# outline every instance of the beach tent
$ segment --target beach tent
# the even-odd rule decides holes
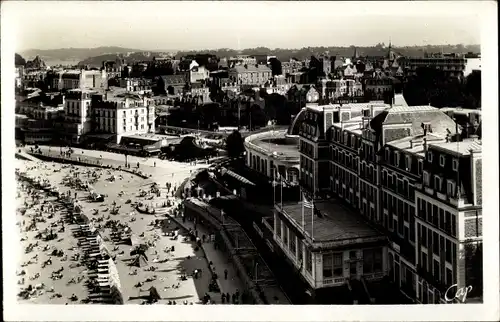
[[[138,246],[142,244],[144,244],[143,243],[139,237],[135,234],[131,234],[130,236],[123,240],[129,245],[132,246]]]
[[[136,257],[132,262],[129,266],[144,267],[148,265],[146,257],[143,255],[141,254],[137,256]]]
[[[156,302],[162,299],[159,293],[155,287],[153,285],[151,288],[150,286],[149,293],[150,293],[149,295],[151,302]]]

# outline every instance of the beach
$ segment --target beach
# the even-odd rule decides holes
[[[199,304],[209,291],[208,286],[212,279],[208,263],[203,252],[190,237],[187,231],[178,226],[168,215],[179,210],[180,199],[174,196],[176,190],[195,168],[184,165],[176,171],[166,167],[148,167],[155,170],[164,170],[165,174],[144,179],[138,176],[121,170],[79,166],[50,162],[16,161],[16,168],[56,188],[61,195],[69,194],[76,202],[80,211],[98,231],[104,246],[113,258],[119,277],[120,290],[124,304],[144,304],[153,285],[160,297],[156,303],[163,304]],[[24,276],[17,276],[20,290],[30,285],[41,288],[28,297],[18,299],[23,303],[61,304],[67,303],[76,304],[88,299],[88,288],[84,285],[91,271],[74,257],[84,255],[72,231],[79,227],[75,224],[63,223],[62,219],[68,211],[55,197],[50,197],[43,191],[29,191],[25,183],[17,182],[17,215],[19,238],[23,250],[18,267],[18,272],[25,271]],[[116,230],[111,229],[110,222],[117,223],[130,235],[129,243],[115,240]],[[46,241],[34,237],[41,232],[52,228],[57,234],[57,238]],[[131,255],[131,251],[142,245],[148,245],[140,261],[137,255]],[[61,270],[62,278],[53,280],[51,272]],[[36,229],[28,230],[34,217],[42,221],[36,223]],[[39,242],[29,253],[23,253],[27,246]],[[54,250],[64,252],[63,256],[50,256]],[[154,183],[155,177],[160,177],[163,185]],[[42,268],[42,264],[50,258],[52,263]],[[76,295],[77,301],[68,300],[72,295]],[[40,277],[31,280],[37,273]],[[38,254],[37,262],[32,258]],[[39,200],[33,202],[33,195]],[[55,298],[54,294],[62,295]]]

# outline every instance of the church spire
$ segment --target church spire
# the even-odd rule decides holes
[[[395,55],[396,56],[392,50],[392,42],[390,38],[389,40],[389,44],[388,48],[387,59],[391,60],[395,59]]]

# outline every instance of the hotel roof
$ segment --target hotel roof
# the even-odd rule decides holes
[[[252,136],[248,137],[250,143],[271,154],[272,153],[279,157],[280,156],[285,156],[288,158],[294,158],[299,159],[300,155],[298,149],[298,140],[293,138],[286,138],[287,130],[281,130],[279,131],[271,131],[257,134],[253,140]]]
[[[387,109],[376,116],[370,121],[371,127],[378,132],[382,131],[382,126],[387,125],[411,125],[411,135],[418,135],[423,134],[422,123],[430,123],[431,127],[431,133],[442,135],[447,135],[449,130],[452,134],[456,129],[456,124],[454,120],[437,108],[430,106],[394,106],[393,108]]]
[[[404,138],[387,143],[388,146],[391,146],[400,150],[403,150],[420,156],[424,156],[425,152],[423,144],[424,139],[427,139],[427,144],[432,144],[433,141],[441,142],[445,140],[445,138],[441,136],[432,134],[433,133],[427,133],[427,136],[421,135],[404,137]],[[414,141],[413,147],[411,141]]]
[[[438,143],[430,144],[429,147],[436,147],[442,150],[444,150],[452,154],[463,155],[468,155],[471,151],[473,152],[480,153],[482,150],[482,141],[477,139],[467,139],[460,142],[452,142]]]
[[[305,231],[308,235],[313,237],[313,240],[318,242],[335,241],[373,237],[383,237],[382,234],[367,224],[360,215],[350,210],[335,199],[325,201],[315,201],[314,205],[322,215],[322,219],[314,214],[314,229],[312,223],[313,221],[311,213],[311,209],[305,208],[304,211]],[[290,220],[294,222],[298,227],[302,226],[302,203],[296,203],[294,204],[283,204],[283,210],[288,216]]]

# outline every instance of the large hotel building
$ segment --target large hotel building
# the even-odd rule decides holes
[[[297,269],[312,298],[328,289],[347,289],[352,293],[362,293],[367,296],[354,296],[353,302],[363,303],[363,298],[370,302],[388,303],[379,300],[381,292],[376,289],[383,282],[392,285],[408,300],[414,303],[445,303],[445,292],[452,286],[452,293],[465,286],[474,285],[472,292],[468,294],[468,302],[482,296],[482,219],[481,140],[477,137],[462,138],[460,127],[447,114],[432,106],[408,106],[401,95],[397,95],[392,104],[372,103],[318,106],[310,103],[301,113],[305,113],[299,132],[300,182],[306,197],[301,202],[276,204],[274,218],[274,240],[291,265]]]

